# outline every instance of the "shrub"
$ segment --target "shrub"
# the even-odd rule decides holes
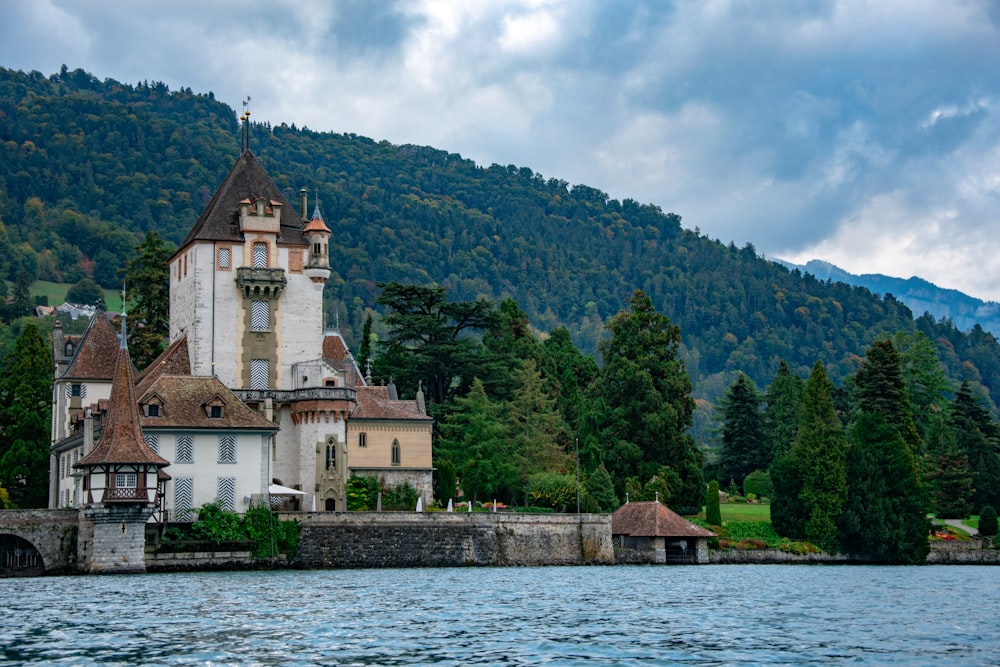
[[[743,488],[744,494],[748,497],[752,494],[759,498],[764,497],[770,497],[773,493],[773,485],[769,473],[759,470],[755,470],[746,476],[743,482]]]
[[[528,505],[557,509],[564,508],[571,503],[575,506],[577,491],[576,479],[574,475],[565,475],[544,472],[530,475],[527,480],[525,492],[525,500]]]
[[[997,535],[998,529],[998,520],[996,510],[991,506],[985,506],[980,513],[979,526],[979,534],[985,537],[993,537]]]
[[[411,511],[415,510],[419,494],[417,490],[407,482],[388,489],[384,492],[382,505],[384,510],[407,511]]]
[[[722,521],[721,516],[719,486],[717,480],[713,480],[709,483],[706,495],[706,522],[711,525],[721,525]]]
[[[372,511],[376,510],[378,494],[381,490],[381,485],[377,477],[351,475],[347,483],[346,491],[348,511]]]

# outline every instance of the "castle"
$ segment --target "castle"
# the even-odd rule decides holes
[[[53,392],[50,508],[85,508],[148,499],[155,520],[191,521],[198,506],[217,499],[225,508],[243,513],[253,502],[283,500],[286,509],[344,511],[347,479],[353,474],[378,477],[386,488],[409,482],[428,504],[432,499],[431,418],[427,415],[419,388],[415,400],[399,400],[394,385],[376,386],[360,372],[340,332],[323,330],[323,289],[331,272],[329,250],[333,235],[317,207],[307,219],[307,196],[303,189],[297,209],[288,202],[249,150],[242,153],[170,261],[170,344],[163,354],[141,373],[133,373],[122,340],[100,310],[82,336],[64,335],[58,325],[53,334],[55,373]],[[142,443],[130,443],[131,458],[145,460],[142,470],[127,469],[106,460],[110,434],[128,421],[135,421]],[[145,478],[150,485],[148,495],[140,486]]]

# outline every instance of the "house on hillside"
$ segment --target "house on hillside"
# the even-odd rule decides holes
[[[658,501],[643,502],[627,502],[612,514],[612,540],[615,548],[633,550],[635,558],[629,560],[636,562],[687,564],[708,563],[708,538],[715,537],[714,533],[688,521]]]

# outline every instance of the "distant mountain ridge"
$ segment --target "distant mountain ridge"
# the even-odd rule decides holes
[[[1000,303],[982,300],[954,289],[943,288],[922,278],[914,276],[906,279],[878,274],[853,274],[829,262],[813,259],[802,266],[781,260],[775,260],[790,269],[797,269],[811,274],[821,280],[839,281],[849,285],[864,287],[879,295],[891,294],[918,315],[928,313],[937,320],[944,318],[950,320],[960,331],[970,331],[977,323],[985,330],[996,335],[1000,334]]]

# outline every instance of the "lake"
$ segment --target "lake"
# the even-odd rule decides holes
[[[0,664],[133,665],[663,665],[668,664],[727,665],[778,664],[997,665],[1000,658],[1000,568],[978,566],[891,567],[887,566],[720,565],[712,566],[625,566],[237,572],[0,579]]]

